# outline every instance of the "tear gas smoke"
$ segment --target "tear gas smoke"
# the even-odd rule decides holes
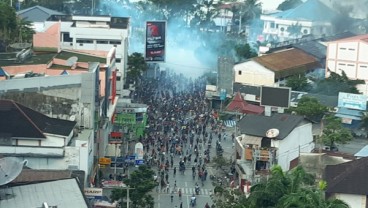
[[[216,69],[217,59],[217,55],[216,51],[210,51],[208,47],[204,47],[204,39],[209,37],[202,37],[201,34],[197,34],[188,27],[182,26],[185,25],[184,20],[180,20],[170,19],[167,23],[166,50],[166,62],[161,64],[160,67],[183,74],[185,76],[195,78],[201,76],[206,71]],[[107,0],[100,1],[99,9],[106,15],[121,17],[130,17],[131,30],[131,34],[129,42],[129,54],[135,52],[144,53],[145,35],[145,21],[164,20],[163,15],[161,11],[153,5],[148,6],[139,4],[124,4],[120,2],[115,2]]]

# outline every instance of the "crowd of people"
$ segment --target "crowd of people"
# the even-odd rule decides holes
[[[207,178],[208,174],[206,165],[211,159],[210,153],[213,141],[213,138],[217,138],[216,145],[224,135],[224,128],[216,119],[216,112],[212,111],[205,99],[205,92],[206,80],[203,78],[192,79],[173,73],[168,73],[158,79],[143,79],[140,84],[136,87],[133,98],[137,102],[148,104],[147,116],[148,115],[146,136],[140,139],[144,147],[146,165],[147,164],[157,168],[157,181],[162,191],[176,193],[181,197],[181,190],[176,187],[176,180],[173,187],[170,187],[169,179],[171,170],[174,177],[177,173],[184,174],[186,170],[192,170],[193,180],[196,180],[203,185]],[[195,188],[197,194],[199,194],[199,186],[197,182]],[[178,164],[174,163],[179,160]]]

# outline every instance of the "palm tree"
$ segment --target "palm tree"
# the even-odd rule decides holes
[[[262,10],[262,3],[257,0],[245,0],[240,7],[239,29],[239,31],[240,33],[242,29],[242,22],[243,20],[247,23],[260,15]]]
[[[344,202],[340,200],[325,200],[323,194],[323,190],[320,190],[315,187],[315,182],[314,177],[310,174],[306,173],[304,169],[300,166],[299,166],[285,174],[279,165],[272,168],[271,174],[271,178],[267,181],[262,182],[252,187],[250,195],[246,203],[251,207],[265,207],[288,208],[330,208],[335,207],[344,208],[348,208],[348,205]]]

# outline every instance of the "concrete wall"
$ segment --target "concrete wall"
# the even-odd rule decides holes
[[[252,61],[248,61],[243,63],[234,66],[235,78],[234,77],[235,81],[236,82],[248,85],[259,85],[274,86],[275,84],[275,76],[273,72],[265,68],[256,62]]]
[[[326,165],[335,165],[347,162],[351,160],[336,156],[330,156],[324,153],[318,154],[320,153],[301,153],[299,160],[300,164],[306,171],[307,172],[316,176],[316,178],[317,178],[321,179],[324,173],[324,172]]]
[[[334,198],[339,199],[345,202],[349,205],[350,208],[366,208],[366,196],[364,195],[357,195],[347,194],[337,193],[333,195]]]
[[[305,152],[311,152],[314,148],[313,138],[312,131],[312,123],[306,123],[306,124],[296,127],[287,137],[282,140],[271,140],[271,146],[279,148],[277,149],[276,156],[279,164],[282,168],[285,171],[289,170],[291,161],[299,157],[300,153]]]

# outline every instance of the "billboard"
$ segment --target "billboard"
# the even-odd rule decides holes
[[[365,95],[359,94],[355,94],[349,93],[339,92],[338,101],[338,107],[340,107],[352,109],[361,110],[365,111],[367,107],[367,96]]]
[[[289,108],[290,102],[291,88],[285,87],[274,87],[262,86],[261,89],[260,97],[261,101],[260,105],[263,106],[269,106],[276,107]]]
[[[166,21],[147,21],[146,24],[146,31],[145,52],[145,59],[146,61],[157,62],[164,62],[166,57]]]

